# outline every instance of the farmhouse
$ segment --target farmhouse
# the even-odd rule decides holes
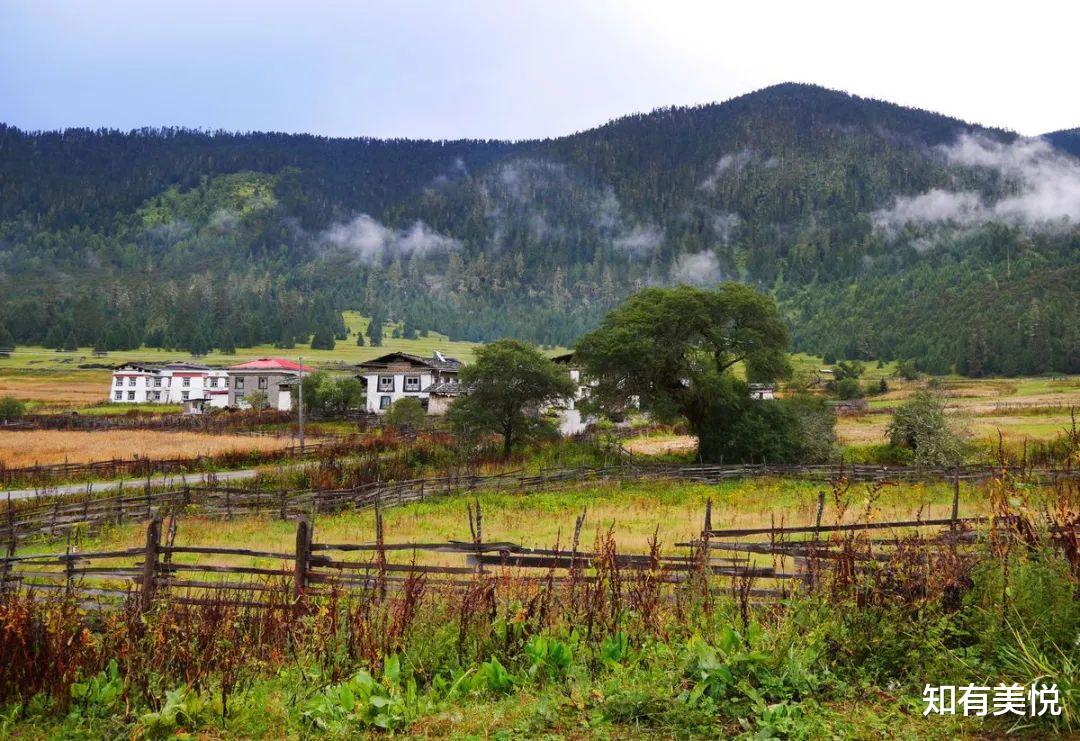
[[[285,410],[291,409],[293,388],[298,378],[313,371],[292,361],[278,358],[262,358],[225,369],[187,362],[175,362],[164,364],[129,362],[116,367],[113,372],[109,399],[114,402],[151,404],[158,403],[182,404],[186,413],[201,413],[205,408],[246,407],[250,404],[244,398],[253,391],[265,391],[270,407]]]
[[[394,402],[402,398],[415,398],[421,401],[430,414],[441,414],[449,404],[449,397],[461,392],[447,385],[455,386],[462,363],[435,350],[433,357],[427,358],[400,352],[389,353],[358,365],[359,375],[364,381],[366,388],[367,411],[377,413],[385,413]],[[429,399],[431,388],[438,383],[439,400],[432,409]]]
[[[214,407],[223,407],[227,405],[227,374],[225,370],[193,363],[175,362],[161,365],[136,362],[128,362],[114,369],[110,398],[113,402],[130,403],[166,403],[181,404],[194,400],[203,400],[206,405]]]
[[[584,432],[589,424],[595,421],[591,418],[583,418],[581,412],[578,408],[579,403],[588,395],[589,389],[588,385],[582,381],[582,374],[580,365],[575,362],[573,352],[552,357],[552,361],[566,368],[568,374],[576,387],[575,395],[571,398],[565,399],[556,404],[551,405],[550,410],[557,413],[559,421],[559,432],[566,437]]]
[[[258,359],[232,366],[227,369],[228,379],[228,407],[247,408],[251,406],[249,396],[253,394],[265,394],[267,404],[269,408],[288,412],[292,407],[292,387],[302,376],[312,373],[313,369],[290,360],[279,358],[258,358]]]
[[[756,400],[771,400],[775,399],[775,387],[773,384],[759,383],[749,383],[750,398]]]

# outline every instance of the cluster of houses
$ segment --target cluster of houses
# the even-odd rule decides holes
[[[225,368],[217,368],[189,362],[173,362],[164,364],[124,363],[113,370],[110,400],[117,403],[150,404],[159,403],[182,404],[186,413],[200,413],[209,408],[249,408],[255,395],[261,393],[266,407],[287,411],[292,408],[292,398],[300,378],[314,370],[295,362],[279,358],[261,358]]]
[[[299,380],[314,369],[283,358],[261,358],[221,369],[183,361],[158,365],[129,362],[114,369],[110,398],[113,402],[143,404],[163,403],[182,404],[185,413],[198,414],[209,408],[249,408],[257,397],[262,406],[283,411],[292,410]],[[415,397],[431,415],[444,415],[454,399],[465,392],[458,380],[462,362],[436,351],[428,358],[401,352],[392,352],[356,365],[357,375],[365,383],[367,412],[384,414],[397,400]],[[589,392],[571,352],[552,359],[564,368],[577,387],[575,395],[550,408],[559,418],[560,431],[565,435],[581,433],[592,420],[584,417],[577,405]],[[753,398],[773,398],[772,386],[751,384]]]

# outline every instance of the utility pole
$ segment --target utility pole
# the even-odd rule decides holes
[[[303,455],[305,446],[304,419],[303,386],[303,368],[302,357],[298,358],[300,366],[298,373],[298,418],[299,434],[300,454]]]

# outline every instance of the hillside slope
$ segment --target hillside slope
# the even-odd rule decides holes
[[[716,104],[633,115],[563,138],[524,142],[343,139],[266,133],[234,134],[173,130],[28,133],[0,126],[0,340],[123,347],[139,344],[199,348],[274,342],[286,348],[322,326],[341,330],[338,310],[351,307],[475,341],[511,334],[550,344],[569,344],[627,293],[646,284],[739,279],[775,292],[785,308],[800,350],[875,357],[916,357],[936,371],[954,366],[972,373],[1080,369],[1077,353],[1077,232],[1080,204],[1044,198],[1046,185],[1080,183],[1080,162],[1058,149],[944,116],[806,85],[784,84]],[[1049,139],[1066,150],[1067,138]]]

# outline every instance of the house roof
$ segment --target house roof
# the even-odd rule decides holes
[[[310,373],[315,371],[314,369],[284,358],[276,358],[265,357],[235,365],[229,367],[228,370],[233,371],[238,370],[242,371],[251,370],[255,371],[264,370],[273,370]]]
[[[201,364],[186,362],[170,362],[163,366],[165,369],[176,370],[190,370],[207,371],[212,369],[209,366]]]
[[[117,366],[112,370],[116,371],[126,368],[133,368],[141,371],[150,372],[156,372],[160,371],[162,367],[159,365],[135,361],[129,361]]]
[[[360,369],[378,370],[383,369],[396,360],[405,360],[416,365],[451,372],[457,372],[462,366],[461,361],[437,353],[428,359],[412,354],[400,352],[392,352],[364,362],[357,365]]]
[[[549,359],[553,361],[553,362],[561,364],[573,364],[575,352],[569,352],[553,356]]]

